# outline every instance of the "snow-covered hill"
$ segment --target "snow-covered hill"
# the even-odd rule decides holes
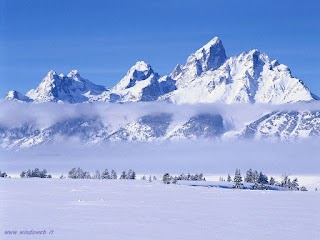
[[[171,73],[162,77],[152,69],[151,65],[139,60],[116,85],[110,90],[105,87],[96,85],[80,76],[77,70],[73,70],[66,76],[62,74],[58,75],[54,71],[50,71],[37,88],[31,90],[24,96],[16,91],[10,91],[5,99],[9,100],[44,102],[56,102],[77,103],[98,101],[113,102],[166,101],[180,104],[185,103],[211,103],[215,102],[232,103],[269,103],[278,104],[312,100],[317,99],[301,80],[293,77],[288,67],[275,60],[271,60],[267,55],[257,50],[248,51],[234,57],[227,58],[225,49],[221,40],[216,37],[189,56],[185,65],[177,65]]]

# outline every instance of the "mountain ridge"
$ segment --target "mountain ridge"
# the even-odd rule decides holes
[[[188,103],[211,103],[215,102],[232,103],[268,103],[279,104],[306,101],[318,100],[319,98],[311,92],[302,80],[293,77],[289,68],[275,60],[271,60],[267,55],[256,49],[244,52],[236,56],[228,57],[222,42],[219,38],[215,37],[190,55],[184,65],[177,65],[173,71],[167,75],[161,76],[152,69],[151,65],[143,61],[136,62],[127,73],[114,87],[110,88],[95,84],[86,79],[82,78],[77,70],[73,70],[67,75],[62,74],[58,75],[55,71],[51,70],[42,81],[37,88],[29,91],[25,96],[17,91],[10,91],[4,99],[26,102],[55,102],[76,103],[102,101],[123,103],[128,102],[151,101],[165,101],[179,104]]]

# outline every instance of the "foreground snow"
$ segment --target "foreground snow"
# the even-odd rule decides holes
[[[320,192],[255,191],[243,190],[235,190],[177,185],[165,185],[159,182],[120,180],[82,180],[60,179],[0,179],[0,206],[1,234],[0,239],[44,239],[44,236],[24,235],[13,236],[4,234],[5,231],[46,230],[48,239],[175,239],[261,239],[301,239],[314,240],[319,239],[320,225],[320,210],[318,204],[320,200]],[[54,230],[53,234],[48,235],[49,230]]]

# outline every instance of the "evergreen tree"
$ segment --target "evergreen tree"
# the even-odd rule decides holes
[[[228,174],[227,178],[227,182],[231,182],[232,180],[230,174]]]
[[[40,175],[34,177],[47,178],[47,170],[45,169],[44,168],[41,172],[40,170],[38,174]]]
[[[41,173],[39,169],[37,168],[36,168],[33,170],[32,171],[31,177],[41,177]]]
[[[146,180],[146,176],[144,174],[141,179],[142,180]]]
[[[175,176],[172,181],[173,184],[176,184],[178,180],[179,179]]]
[[[101,174],[101,178],[104,179],[111,179],[111,177],[109,173],[108,169],[105,169]]]
[[[291,183],[291,188],[290,186],[291,190],[295,191],[299,191],[299,187],[298,180],[296,177]]]
[[[30,169],[28,171],[27,169],[26,176],[28,178],[32,177],[32,173]]]
[[[117,174],[115,170],[112,170],[111,173],[111,179],[117,179],[118,178]]]
[[[287,174],[283,174],[285,175],[282,175],[282,180],[280,186],[282,187],[289,188],[291,184],[289,177]]]
[[[93,179],[101,179],[101,175],[99,170],[96,170],[95,174],[93,175]]]
[[[244,179],[244,181],[250,183],[254,183],[254,174],[251,168],[246,172],[246,175]]]
[[[21,178],[23,178],[27,177],[27,175],[25,171],[22,171],[20,175]]]
[[[6,178],[7,176],[6,172],[1,172],[0,170],[0,177],[2,178]]]
[[[253,173],[253,183],[258,182],[259,178],[259,173],[255,170]]]
[[[149,178],[149,182],[152,182],[152,178],[150,174]]]
[[[153,176],[153,180],[156,181],[157,179],[157,177],[155,176]]]
[[[83,177],[80,177],[86,179],[91,179],[91,176],[89,172],[84,172]]]
[[[236,169],[235,174],[234,180],[234,184],[233,187],[238,189],[242,189],[243,187],[242,179],[240,169]]]
[[[82,179],[86,177],[84,176],[88,173],[87,172],[83,172],[83,170],[82,169],[78,167],[79,168],[74,168],[68,172],[68,178],[77,179]]]
[[[259,174],[258,183],[263,184],[268,184],[268,177],[264,174],[261,172]]]
[[[276,183],[275,179],[272,177],[270,177],[269,185],[270,185],[274,186]]]
[[[165,173],[163,176],[163,179],[162,180],[164,184],[170,184],[171,180],[171,177],[169,173]]]
[[[129,169],[127,176],[126,174],[126,179],[131,179],[131,177],[133,173],[132,169]]]
[[[131,176],[130,174],[130,179],[135,180],[136,179],[136,175],[135,171],[132,171]]]
[[[120,179],[127,179],[127,175],[125,171],[124,170],[120,176]]]

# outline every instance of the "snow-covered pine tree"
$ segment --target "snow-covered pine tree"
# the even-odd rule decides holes
[[[230,174],[228,174],[227,178],[227,182],[231,182],[232,180]]]
[[[176,184],[178,180],[179,179],[175,176],[172,181],[173,184]]]
[[[204,180],[203,173],[201,173],[197,176],[199,177],[199,181],[203,181]]]
[[[111,179],[117,179],[118,178],[117,174],[115,170],[112,170],[111,173],[111,177],[110,175]]]
[[[156,181],[157,179],[157,177],[155,176],[153,176],[153,180]]]
[[[259,174],[257,170],[256,169],[253,173],[253,183],[258,182],[259,178]]]
[[[81,178],[87,179],[91,179],[91,176],[89,172],[84,172],[83,177]]]
[[[101,175],[99,170],[96,170],[95,174],[93,175],[93,179],[101,179]]]
[[[287,174],[283,174],[282,176],[282,180],[280,184],[281,187],[289,188],[291,183],[288,175]]]
[[[240,189],[244,188],[243,187],[242,179],[240,169],[236,169],[235,173],[234,182],[233,188]]]
[[[127,175],[125,171],[122,171],[121,176],[120,174],[120,179],[127,179]]]
[[[68,172],[68,178],[77,179],[83,179],[85,176],[85,171],[84,173],[82,169],[78,167],[79,168],[74,168]]]
[[[22,171],[20,175],[21,178],[23,178],[27,177],[26,172],[24,171]]]
[[[104,169],[106,170],[102,171],[101,175],[101,179],[111,179],[111,177],[109,173],[108,169]]]
[[[269,184],[270,185],[274,186],[276,183],[275,179],[272,177],[270,177]]]
[[[48,170],[44,169],[43,170],[39,172],[39,176],[37,177],[43,178],[47,178],[47,171]]]
[[[30,169],[28,171],[27,169],[26,176],[28,178],[32,177],[32,173]]]
[[[299,186],[297,177],[296,179],[295,177],[291,183],[291,188],[290,186],[291,190],[295,191],[299,191]]]
[[[261,172],[259,174],[258,183],[263,184],[263,185],[268,184],[268,177],[264,174]]]
[[[152,178],[150,174],[149,178],[149,182],[152,182]]]
[[[2,178],[6,178],[7,176],[6,172],[1,172],[0,170],[0,177]]]
[[[144,174],[141,178],[141,180],[146,180],[146,176]]]
[[[163,176],[163,179],[162,180],[164,184],[170,184],[171,180],[171,177],[169,173],[165,173]]]
[[[132,171],[131,176],[130,174],[130,179],[135,180],[136,179],[136,175],[135,171]]]
[[[131,179],[132,173],[133,172],[132,169],[129,169],[129,170],[126,176],[126,179]]]
[[[246,175],[244,179],[244,182],[253,183],[254,181],[254,174],[252,169],[250,168],[251,169],[247,170]]]

